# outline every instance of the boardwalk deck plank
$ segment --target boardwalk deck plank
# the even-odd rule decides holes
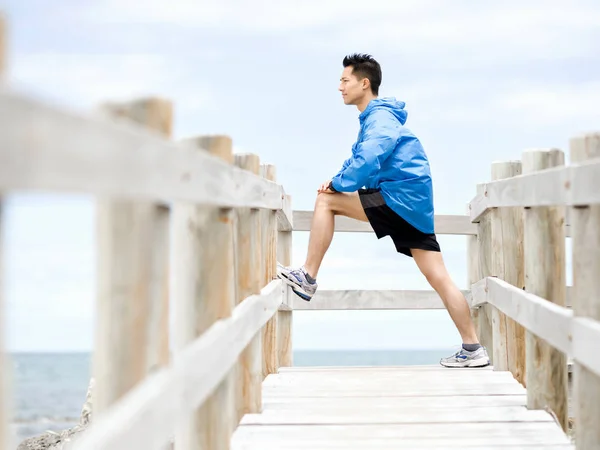
[[[553,449],[574,449],[570,440],[546,411],[526,410],[526,390],[508,372],[495,372],[491,368],[459,370],[446,369],[438,366],[410,366],[406,367],[298,367],[282,368],[265,379],[263,387],[263,409],[261,413],[244,416],[232,439],[232,450],[371,449],[478,449],[510,448]]]

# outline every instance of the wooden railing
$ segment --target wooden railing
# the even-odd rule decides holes
[[[524,151],[521,160],[492,164],[492,182],[478,185],[478,194],[470,203],[470,219],[478,225],[478,241],[471,248],[470,260],[480,262],[471,266],[472,302],[483,342],[491,351],[495,370],[509,370],[527,389],[528,408],[533,409],[550,409],[564,429],[568,427],[568,381],[566,361],[569,356],[573,361],[573,409],[576,447],[583,449],[600,449],[600,132],[572,138],[570,142],[570,165],[564,166],[565,154],[558,149]],[[568,295],[572,308],[567,308],[566,269],[566,235],[571,235],[572,253],[572,286]]]

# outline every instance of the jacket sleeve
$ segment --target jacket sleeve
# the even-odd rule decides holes
[[[400,125],[385,111],[374,111],[366,120],[363,139],[356,147],[352,157],[344,163],[344,167],[332,180],[332,185],[335,190],[342,192],[353,192],[363,187],[371,177],[379,171],[383,163],[391,154],[396,147],[400,134]]]

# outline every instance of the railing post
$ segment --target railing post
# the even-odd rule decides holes
[[[11,365],[8,356],[8,352],[4,349],[5,341],[5,334],[4,295],[5,290],[3,282],[4,274],[4,262],[2,239],[4,235],[3,230],[3,199],[0,191],[0,450],[5,450],[12,449],[11,435],[9,427],[11,398],[11,392],[9,387],[8,378],[9,372]],[[4,17],[0,12],[0,85],[3,81],[5,65],[6,41],[6,27]]]
[[[277,314],[277,331],[278,361],[279,367],[289,367],[293,365],[292,327],[293,325],[293,311],[289,310],[279,310]],[[286,266],[291,264],[292,256],[292,230],[288,231],[278,231],[277,240],[277,261]],[[291,198],[288,194],[287,199],[291,204]]]
[[[144,378],[149,371],[167,364],[169,359],[168,328],[168,262],[169,212],[168,208],[153,202],[112,199],[100,199],[98,206],[97,222],[98,228],[98,287],[96,325],[96,340],[93,365],[93,375],[96,379],[93,398],[94,415],[101,413]],[[155,130],[166,136],[170,136],[172,124],[172,106],[169,101],[158,99],[148,99],[125,104],[104,104],[101,109],[114,117],[124,117]]]
[[[524,239],[525,285],[526,291],[543,298],[560,306],[566,305],[565,248],[565,206],[544,207],[526,207],[524,213]],[[526,369],[527,403],[529,409],[550,409],[556,416],[563,430],[567,431],[568,411],[568,379],[566,355],[527,330],[526,335]],[[537,171],[564,165],[564,153],[559,150],[528,150],[523,152],[522,157],[523,175]]]
[[[479,260],[478,247],[477,243],[478,239],[477,235],[467,235],[467,281],[468,289],[470,289],[472,285],[481,279],[478,261]],[[480,326],[479,321],[480,319],[481,307],[471,308],[471,317],[478,336],[480,335]],[[485,345],[483,341],[481,345]]]
[[[573,284],[571,297],[574,317],[584,317],[600,321],[600,205],[582,205],[570,208],[572,247],[572,264]],[[573,378],[573,387],[575,426],[575,441],[578,449],[587,450],[600,448],[600,378],[574,359]],[[579,163],[594,158],[600,158],[600,132],[573,138],[570,143],[570,158],[572,163]]]
[[[261,265],[261,238],[260,209],[239,208],[235,211],[237,215],[236,258],[236,303],[238,304],[249,296],[259,294],[263,279],[261,270],[257,270]],[[262,333],[257,333],[240,356],[240,385],[241,389],[238,393],[238,420],[242,418],[244,414],[260,413],[262,409]],[[234,159],[237,167],[259,175],[260,169],[260,160],[258,156],[253,154],[237,154]]]
[[[235,300],[234,272],[234,217],[233,210],[229,208],[199,206],[194,208],[185,225],[180,223],[178,231],[188,235],[177,241],[174,259],[178,261],[180,252],[187,255],[186,259],[182,257],[176,267],[179,272],[174,275],[180,278],[180,292],[186,293],[179,300],[184,303],[178,309],[179,316],[177,327],[182,329],[178,345],[183,346],[187,338],[188,343],[200,336],[217,321],[231,316]],[[206,450],[226,450],[230,448],[230,441],[233,430],[235,412],[235,370],[231,370],[210,396],[189,420],[179,428],[176,438],[176,448],[183,450],[201,449]],[[200,151],[205,151],[231,164],[233,163],[232,142],[228,136],[205,136],[186,140],[197,145]],[[191,273],[182,266],[189,260],[196,273]],[[185,244],[192,244],[193,251],[183,248]]]
[[[507,282],[522,289],[524,285],[523,224],[523,209],[519,207],[499,208],[493,211],[492,242],[494,275]],[[497,308],[493,308],[494,339],[495,365],[498,370],[509,370],[520,383],[525,384],[525,331],[523,327],[502,313]],[[522,171],[521,161],[493,162],[491,169],[492,181],[519,176]]]
[[[479,261],[478,265],[479,271],[479,280],[489,276],[494,276],[492,269],[492,218],[491,211],[487,211],[481,218],[477,226],[478,230],[477,241],[477,252]],[[493,306],[489,305],[482,305],[477,312],[478,335],[480,343],[487,348],[491,364],[495,364],[494,357],[494,337],[492,327],[492,314]],[[477,186],[477,194],[485,194],[483,183]]]
[[[263,210],[262,237],[262,260],[263,286],[269,284],[271,280],[275,278],[276,273],[277,255],[277,222],[276,211],[268,210]],[[278,315],[276,313],[265,325],[262,332],[263,346],[263,378],[278,371],[277,324]],[[274,165],[261,165],[261,176],[270,181],[276,181],[276,169]]]

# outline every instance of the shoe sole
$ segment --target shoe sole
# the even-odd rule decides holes
[[[485,358],[481,358],[463,363],[458,362],[456,363],[440,363],[442,366],[450,368],[459,368],[470,367],[474,368],[483,367],[490,365],[489,359]]]
[[[283,281],[289,286],[290,286],[293,292],[302,299],[306,301],[310,301],[312,297],[312,296],[307,293],[302,289],[293,281],[287,277],[284,273],[278,273],[278,277]]]

